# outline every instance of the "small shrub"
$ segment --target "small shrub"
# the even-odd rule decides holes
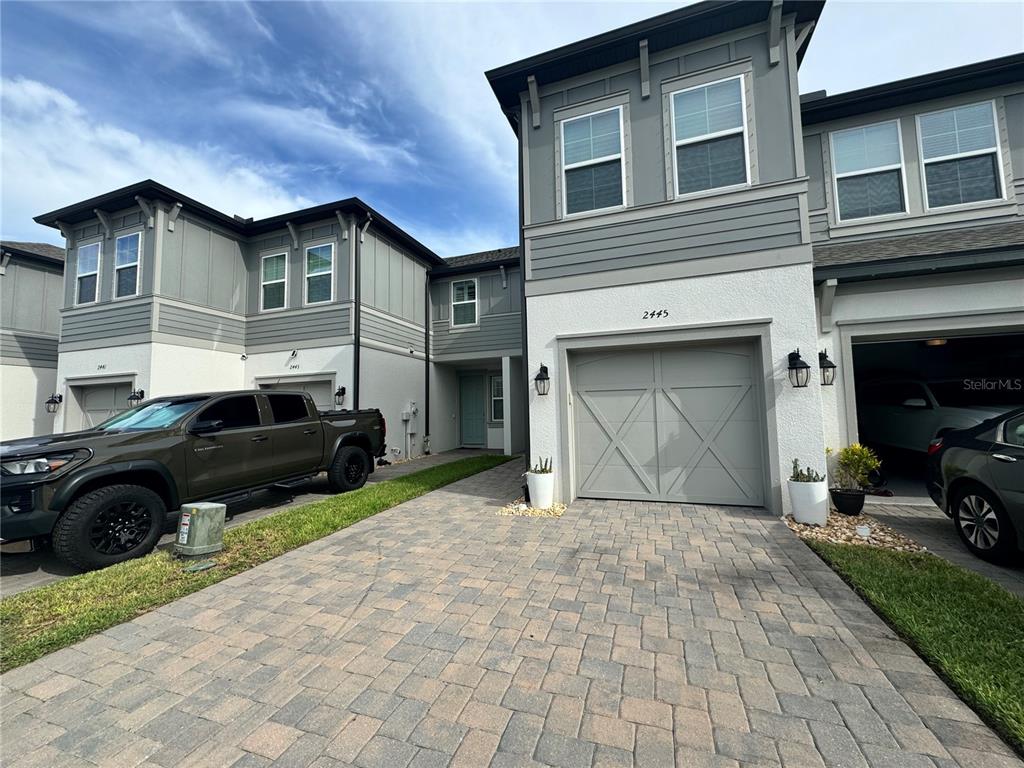
[[[537,462],[529,472],[533,474],[550,474],[552,471],[552,460],[549,456],[547,459],[542,458]]]
[[[824,475],[820,474],[815,470],[809,467],[805,468],[801,468],[799,459],[793,458],[793,469],[790,480],[797,482],[807,482],[811,483],[824,481],[826,479]]]
[[[863,490],[869,486],[869,474],[879,468],[881,463],[876,454],[869,448],[859,443],[854,443],[839,450],[836,463],[835,474],[836,487],[841,490]]]

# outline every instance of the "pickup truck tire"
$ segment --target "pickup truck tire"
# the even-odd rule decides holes
[[[336,453],[327,471],[329,485],[334,492],[339,493],[358,489],[364,485],[370,472],[370,458],[364,450],[356,446],[343,446]]]
[[[57,521],[52,532],[53,549],[60,558],[80,569],[93,570],[145,555],[154,548],[162,533],[166,514],[166,506],[160,496],[152,490],[138,485],[119,484],[104,487],[88,492],[77,498]]]

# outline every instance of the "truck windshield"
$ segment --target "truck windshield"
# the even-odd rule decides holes
[[[95,427],[96,430],[107,431],[136,430],[158,429],[168,427],[193,410],[197,404],[208,398],[193,398],[185,400],[152,400],[116,415]]]

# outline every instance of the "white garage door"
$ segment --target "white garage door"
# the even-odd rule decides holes
[[[754,377],[755,352],[749,341],[708,345],[635,350],[589,352],[571,357],[576,466],[576,494],[581,497],[750,505],[763,505],[764,471],[762,428],[764,415]]]
[[[81,412],[81,418],[80,429],[87,429],[103,422],[128,408],[127,398],[131,391],[131,385],[126,383],[73,387]]]
[[[308,392],[313,399],[317,409],[322,411],[335,409],[337,407],[334,402],[334,389],[330,380],[295,381],[282,380],[278,382],[260,384],[260,389],[272,389]]]

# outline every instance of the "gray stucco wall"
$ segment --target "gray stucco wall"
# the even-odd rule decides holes
[[[41,334],[58,335],[60,326],[60,310],[63,300],[63,275],[60,267],[44,265],[39,262],[12,257],[4,275],[0,277],[0,329],[18,330]]]

